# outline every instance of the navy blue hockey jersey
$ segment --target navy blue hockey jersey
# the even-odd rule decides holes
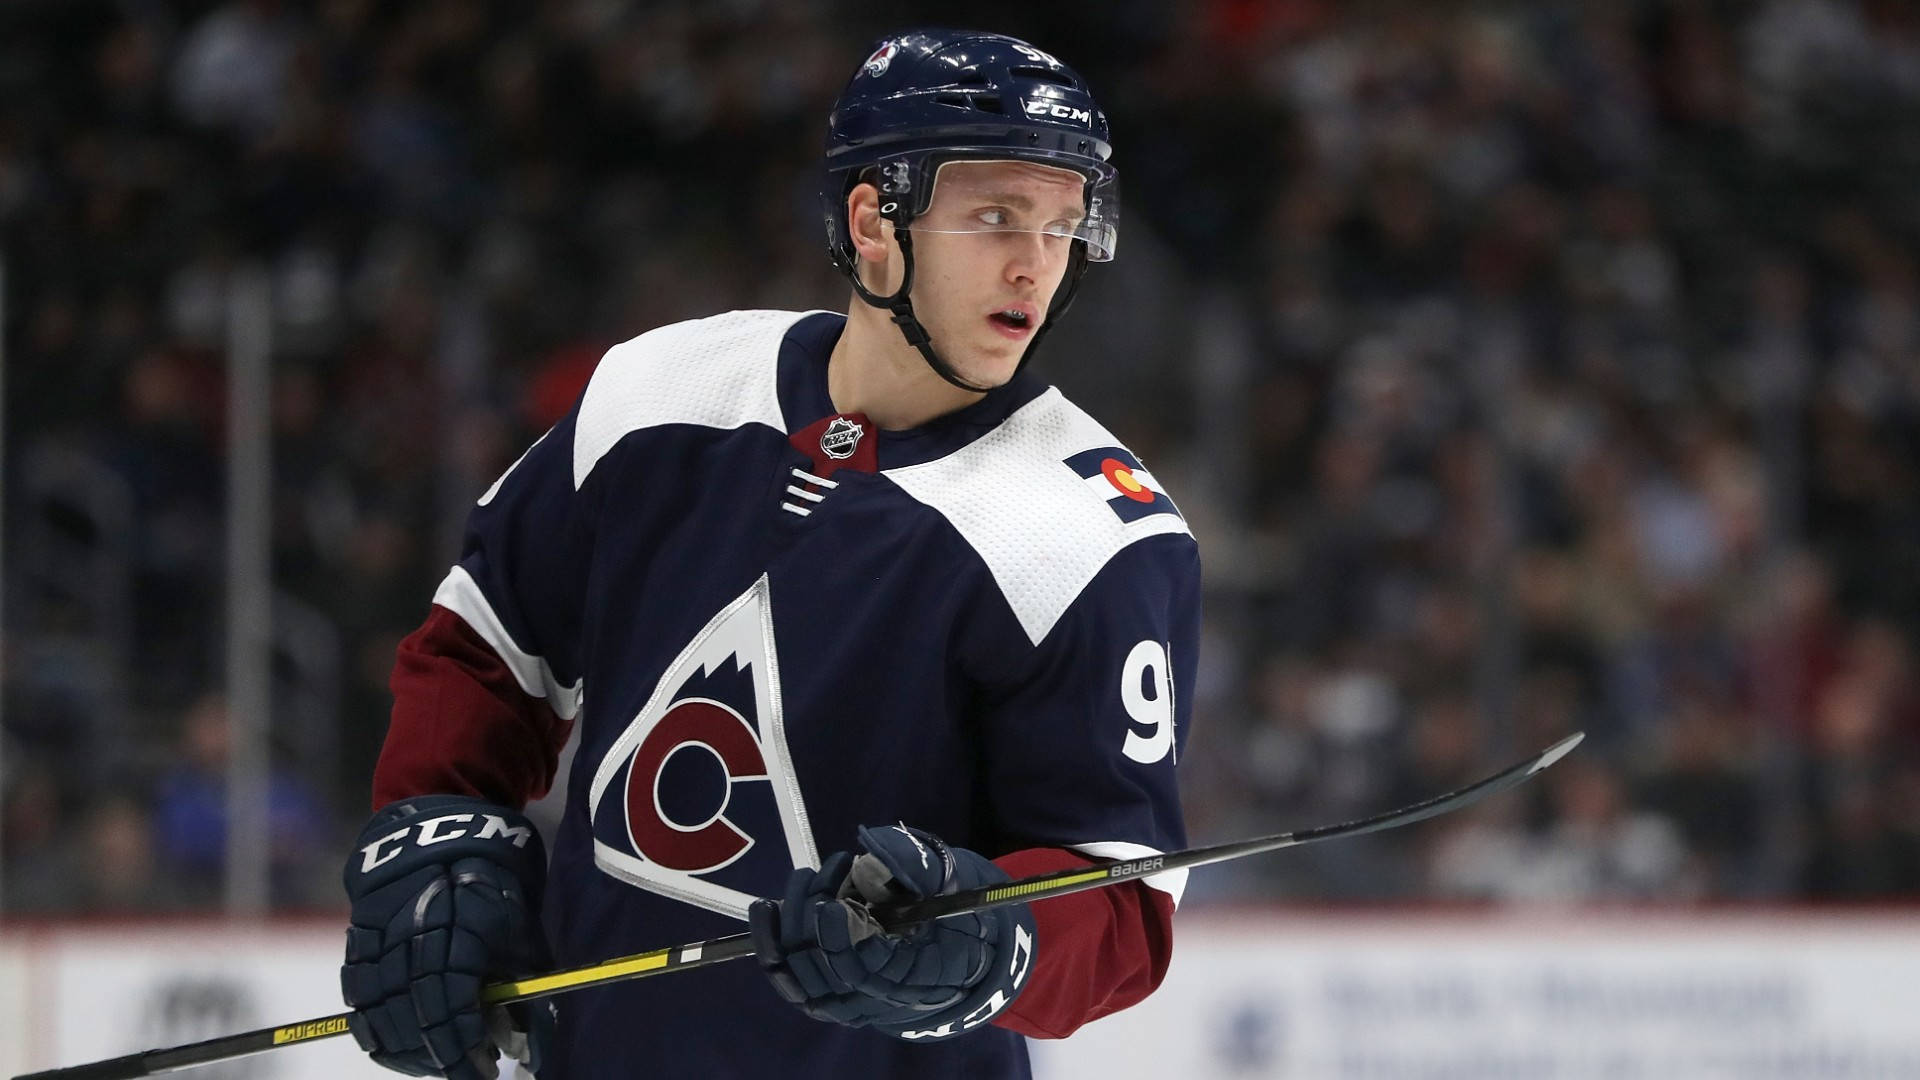
[[[461,557],[433,597],[497,652],[521,690],[579,726],[579,745],[547,885],[547,924],[562,967],[741,931],[752,898],[777,893],[791,869],[854,845],[857,825],[903,821],[990,856],[1043,846],[1120,859],[1185,846],[1175,784],[1197,654],[1198,550],[1177,507],[1138,460],[1056,390],[1023,376],[966,408],[909,431],[885,431],[836,412],[827,392],[826,361],[845,320],[835,313],[737,312],[657,329],[609,351],[577,405],[479,499]],[[909,1042],[810,1020],[779,999],[753,963],[744,962],[573,993],[557,999],[561,1040],[547,1077],[828,1076],[996,1077],[1028,1073],[1021,1037],[991,1024],[949,1039]],[[1148,882],[1177,900],[1184,870]]]

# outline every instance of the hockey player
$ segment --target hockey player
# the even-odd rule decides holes
[[[847,313],[736,312],[653,330],[608,351],[576,406],[478,499],[462,552],[394,666],[392,725],[373,779],[374,815],[344,871],[353,910],[342,977],[356,1039],[384,1066],[464,1080],[490,1074],[498,1046],[546,1077],[1002,1077],[1028,1074],[1023,1035],[1055,1038],[1145,997],[1164,976],[1184,873],[946,920],[895,936],[876,932],[863,906],[1184,846],[1174,780],[1196,662],[1199,568],[1192,534],[1159,483],[1097,423],[1023,369],[1090,263],[1113,257],[1119,208],[1106,119],[1075,72],[1032,45],[996,35],[923,29],[883,40],[854,76],[829,120],[823,193],[830,254],[856,294]],[[751,929],[758,959],[485,1011],[476,993],[492,979],[737,932]],[[558,752],[576,727],[579,741],[550,864],[520,808],[553,782]]]

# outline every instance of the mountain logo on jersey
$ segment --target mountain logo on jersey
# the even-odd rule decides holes
[[[609,874],[641,888],[744,920],[751,901],[776,889],[794,867],[818,865],[818,857],[785,740],[777,663],[772,638],[768,578],[764,577],[713,617],[665,671],[642,710],[612,744],[595,771],[589,802],[596,865]]]
[[[1117,446],[1086,450],[1066,458],[1065,462],[1122,521],[1130,523],[1155,514],[1168,513],[1181,516],[1177,507],[1154,478],[1129,451]]]

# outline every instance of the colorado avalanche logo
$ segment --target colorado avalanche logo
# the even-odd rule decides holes
[[[897,46],[892,42],[888,42],[875,51],[864,63],[863,70],[869,76],[877,77],[885,73],[897,51]]]
[[[798,866],[818,866],[818,857],[785,740],[766,576],[715,616],[669,666],[645,706],[605,754],[595,772],[589,801],[597,866],[609,874],[651,891],[742,919],[753,899]],[[785,844],[759,842],[778,835]]]

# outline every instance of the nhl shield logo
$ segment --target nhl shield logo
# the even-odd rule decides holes
[[[820,442],[821,450],[830,458],[837,460],[845,460],[853,456],[865,430],[857,423],[844,417],[833,419],[823,433]]]

